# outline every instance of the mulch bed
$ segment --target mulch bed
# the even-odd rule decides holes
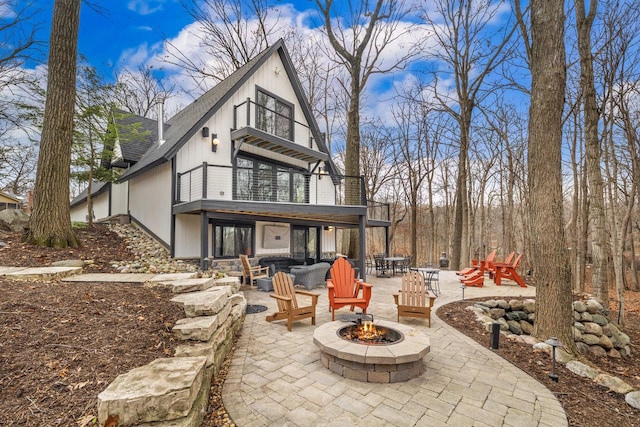
[[[162,357],[172,356],[177,342],[170,330],[176,321],[185,315],[180,306],[169,302],[172,295],[169,290],[144,288],[140,285],[109,283],[16,282],[0,279],[0,374],[0,425],[14,426],[87,426],[97,414],[97,397],[118,375]]]

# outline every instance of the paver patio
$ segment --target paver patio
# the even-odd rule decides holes
[[[447,325],[435,315],[432,320],[432,327],[428,329],[426,320],[402,318],[401,323],[410,325],[425,333],[431,339],[431,350],[424,359],[426,367],[424,374],[406,382],[387,384],[364,383],[344,378],[323,367],[320,361],[320,351],[313,343],[313,329],[310,320],[294,322],[293,332],[287,332],[286,322],[266,323],[265,316],[277,310],[275,300],[263,291],[244,291],[248,303],[268,306],[267,312],[248,314],[223,389],[223,400],[228,413],[238,426],[286,425],[291,426],[484,426],[567,426],[567,420],[561,405],[550,391],[534,379],[489,350]],[[377,319],[396,321],[396,309],[391,295],[400,288],[400,278],[380,279],[370,276],[368,282],[374,284],[372,300],[368,310]],[[465,288],[465,298],[535,296],[535,287],[521,288],[511,281],[498,287],[486,279],[484,288]],[[441,295],[436,301],[436,307],[462,298],[459,278],[452,272],[443,270],[440,274]],[[317,324],[331,321],[325,288],[315,288],[321,295],[318,303]],[[336,319],[349,312],[347,308],[336,311]]]

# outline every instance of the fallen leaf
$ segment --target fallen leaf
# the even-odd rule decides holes
[[[76,383],[71,385],[71,389],[74,390],[82,389],[83,388],[92,382],[90,381],[86,381],[84,382]]]
[[[104,427],[117,427],[119,419],[119,415],[109,415],[103,426]]]
[[[139,316],[138,315],[137,320],[142,321],[146,320],[145,319],[143,316]]]
[[[97,417],[93,415],[87,415],[77,420],[77,426],[80,427],[84,427],[97,421]]]

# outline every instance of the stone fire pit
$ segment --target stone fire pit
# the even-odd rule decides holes
[[[370,345],[348,341],[337,335],[337,331],[349,324],[342,321],[327,322],[314,330],[314,343],[321,350],[321,363],[333,372],[344,377],[364,382],[385,383],[402,382],[421,375],[424,371],[423,357],[430,351],[430,340],[423,333],[409,326],[382,320],[375,320],[374,325],[397,330],[404,335],[404,340],[386,345]]]

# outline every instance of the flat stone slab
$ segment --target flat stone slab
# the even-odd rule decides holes
[[[98,416],[99,424],[103,425],[109,415],[119,415],[119,425],[138,425],[142,423],[177,420],[189,416],[192,407],[201,389],[205,375],[206,357],[178,357],[172,358],[157,359],[145,366],[133,369],[127,373],[118,376],[105,390],[98,395]]]
[[[197,272],[187,272],[185,273],[170,273],[157,274],[147,281],[151,282],[159,282],[172,281],[188,279],[197,278]]]
[[[9,273],[15,272],[27,269],[27,267],[14,267],[0,266],[0,275],[5,275]]]
[[[82,267],[30,267],[2,274],[8,278],[19,280],[26,280],[49,279],[59,278],[78,274],[82,272]]]
[[[183,305],[186,317],[208,316],[217,314],[224,308],[227,303],[228,299],[232,294],[232,290],[230,286],[216,286],[204,291],[180,294],[170,300]]]
[[[110,282],[133,283],[144,283],[154,276],[154,274],[138,273],[91,273],[87,274],[80,274],[76,276],[64,278],[62,281],[69,282]]]
[[[176,323],[172,330],[177,337],[182,340],[188,340],[201,341],[205,342],[209,340],[215,331],[219,324],[219,316],[214,315],[212,316],[204,316],[192,318],[179,319]]]
[[[206,290],[215,286],[216,286],[216,281],[212,278],[191,278],[189,279],[183,279],[164,281],[156,281],[157,285],[165,287],[169,289],[175,293],[181,293],[201,291]]]

